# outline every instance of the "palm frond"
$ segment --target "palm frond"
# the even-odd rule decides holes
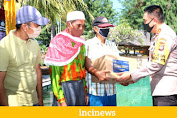
[[[91,19],[93,19],[93,17],[89,11],[86,4],[82,1],[84,0],[21,0],[17,1],[19,2],[21,6],[28,5],[34,6],[34,7],[38,9],[41,14],[45,17],[49,18],[52,21],[50,22],[56,23],[57,18],[58,19],[63,19],[61,20],[66,21],[66,14],[71,11],[75,10],[79,10],[83,11],[86,15],[90,16]]]

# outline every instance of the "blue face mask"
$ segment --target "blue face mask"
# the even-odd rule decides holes
[[[99,28],[98,26],[99,32],[99,34],[103,36],[105,38],[107,38],[109,32],[109,28]]]

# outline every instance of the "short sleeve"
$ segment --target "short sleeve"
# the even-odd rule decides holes
[[[115,43],[113,41],[113,49],[116,54],[116,56],[119,56],[119,51]]]
[[[88,56],[88,52],[89,46],[88,47],[88,42],[87,40],[85,46],[86,52],[86,56]]]
[[[40,50],[39,49],[38,54],[36,61],[36,64],[41,64],[42,59],[41,58]]]
[[[4,43],[0,41],[0,56],[1,54],[0,59],[0,71],[7,71],[7,68],[9,64],[9,59],[10,61],[9,57],[10,59],[9,53],[7,49],[7,48]]]
[[[34,64],[41,64],[42,60],[41,55],[41,51],[38,43],[37,42],[36,40],[37,45],[36,43],[37,47],[38,54],[37,52],[37,54],[36,63]]]

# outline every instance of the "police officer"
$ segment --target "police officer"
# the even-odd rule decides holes
[[[150,63],[149,61],[148,65],[143,67],[138,70],[132,72],[120,73],[120,78],[117,79],[118,82],[123,81],[121,82],[126,82],[122,85],[128,85],[128,84],[136,82],[142,78],[143,78],[149,75],[151,76],[150,82],[151,84],[151,90],[153,98],[153,105],[156,106],[177,106],[177,53],[177,41],[176,34],[169,26],[164,23],[164,16],[163,11],[161,7],[157,5],[153,5],[146,7],[144,10],[144,14],[143,18],[144,22],[144,26],[145,30],[154,34],[151,41],[151,45],[149,49],[150,54],[149,57]]]

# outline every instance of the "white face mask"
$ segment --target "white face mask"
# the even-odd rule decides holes
[[[41,30],[41,26],[36,27],[38,28],[33,28],[29,26],[27,26],[33,30],[33,32],[34,33],[30,34],[26,32],[29,38],[37,38],[40,34]]]

